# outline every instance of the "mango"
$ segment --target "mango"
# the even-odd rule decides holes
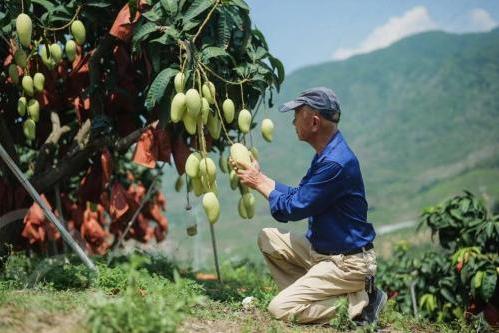
[[[221,153],[219,160],[219,166],[222,172],[224,173],[228,173],[229,169],[228,163],[226,158]]]
[[[8,73],[10,78],[14,85],[19,83],[19,75],[17,67],[15,64],[10,64],[8,68]]]
[[[208,131],[210,135],[213,139],[217,140],[220,138],[221,130],[221,123],[216,115],[215,115],[210,112],[208,116],[208,124],[207,122]]]
[[[190,112],[184,112],[183,118],[182,118],[186,131],[191,135],[195,135],[197,127],[196,118],[192,116],[188,113]]]
[[[207,157],[204,157],[199,163],[199,169],[201,176],[207,177],[210,180],[214,180],[216,177],[216,166],[214,162],[211,158]]]
[[[222,107],[224,115],[224,119],[225,119],[228,124],[229,122],[229,124],[233,122],[235,113],[235,107],[234,103],[231,99],[227,98],[223,103]]]
[[[247,218],[251,218],[254,216],[255,212],[255,198],[254,196],[250,191],[242,196],[242,199],[246,214]]]
[[[82,45],[85,43],[86,37],[86,31],[85,27],[82,22],[83,21],[77,20],[75,20],[71,25],[70,29],[75,41],[78,45]]]
[[[28,114],[33,121],[37,122],[39,121],[40,107],[39,102],[35,99],[30,99],[28,102],[27,106],[27,110]]]
[[[261,126],[261,132],[263,137],[267,142],[271,142],[273,138],[274,125],[271,119],[265,118],[267,119],[263,119]]]
[[[244,109],[242,109],[239,114],[238,119],[238,126],[240,131],[245,134],[249,132],[251,124],[252,118],[251,114],[248,110]]]
[[[36,124],[32,119],[28,119],[24,121],[23,126],[23,130],[25,137],[29,140],[34,140],[36,137]]]
[[[210,104],[214,104],[215,102],[215,87],[213,83],[209,81],[206,81],[202,86],[202,91],[203,97],[205,97],[209,103]]]
[[[59,44],[55,43],[54,43],[49,46],[50,56],[57,65],[61,60],[63,55],[63,53],[62,49]]]
[[[241,197],[238,203],[238,211],[241,218],[246,219],[248,218],[248,214],[247,214],[245,206],[243,200],[243,198]]]
[[[38,72],[36,73],[35,73],[33,77],[34,87],[37,92],[42,92],[44,89],[45,78],[43,74]]]
[[[191,116],[191,117],[196,118],[199,113],[201,110],[201,105],[202,101],[198,91],[197,90],[192,88],[187,91],[185,95],[186,95],[186,99],[187,111]]]
[[[208,117],[210,113],[210,107],[208,102],[206,98],[204,96],[202,99],[202,104],[201,111],[202,121],[204,125],[206,125],[208,121]]]
[[[74,40],[67,40],[66,44],[65,45],[65,51],[67,59],[71,62],[73,62],[76,57],[77,48]]]
[[[26,113],[27,101],[26,97],[23,96],[18,99],[18,102],[17,111],[20,116],[24,116]]]
[[[22,86],[26,95],[31,96],[35,95],[34,94],[34,85],[32,77],[28,75],[25,75],[22,80]]]
[[[192,178],[197,178],[199,174],[199,165],[200,161],[202,158],[200,153],[198,152],[192,152],[188,157],[186,161],[185,168],[185,170],[188,176]]]
[[[19,40],[22,45],[27,48],[29,47],[31,43],[32,31],[32,23],[31,18],[27,15],[23,13],[20,13],[16,19],[16,31],[19,38]]]
[[[185,77],[184,73],[180,72],[176,74],[174,78],[174,83],[175,91],[178,93],[183,93],[185,86]]]
[[[179,175],[175,183],[175,190],[176,192],[180,192],[184,184],[184,179],[183,175]]]
[[[191,184],[194,191],[195,196],[200,196],[202,193],[203,195],[203,185],[200,178],[191,178]]]
[[[15,52],[14,56],[14,60],[16,64],[22,68],[25,68],[27,65],[27,55],[25,51],[21,49],[19,49]]]
[[[251,162],[250,153],[246,147],[243,144],[239,143],[235,143],[231,146],[230,150],[230,154],[232,159],[238,162],[241,162],[248,165],[251,165]]]
[[[186,95],[180,92],[176,94],[172,100],[171,104],[170,117],[172,121],[172,122],[176,123],[180,121],[183,117],[186,109]]]
[[[207,192],[203,197],[202,201],[203,207],[210,223],[213,224],[217,222],[219,218],[220,214],[220,207],[219,202],[216,196],[213,192]]]
[[[234,190],[238,188],[239,181],[239,177],[238,177],[236,172],[234,171],[236,170],[231,170],[229,174],[230,184],[231,189]]]
[[[39,52],[40,58],[41,56],[42,61],[47,68],[51,70],[55,67],[56,64],[54,60],[50,55],[49,51],[45,45],[42,45],[40,48]]]
[[[253,159],[258,161],[259,159],[259,153],[256,147],[253,147],[249,150],[253,158]]]

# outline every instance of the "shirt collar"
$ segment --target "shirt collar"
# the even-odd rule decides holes
[[[316,154],[316,160],[329,153],[334,150],[334,149],[339,143],[343,141],[343,137],[340,131],[338,130],[335,134],[330,140],[326,146],[321,153],[322,154]]]

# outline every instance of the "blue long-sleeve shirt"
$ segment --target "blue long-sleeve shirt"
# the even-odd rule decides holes
[[[358,160],[339,131],[338,131],[325,148],[321,154],[316,154],[307,173],[301,181],[298,187],[292,187],[276,182],[275,189],[269,194],[269,205],[272,216],[279,222],[297,221],[308,217],[308,228],[306,236],[315,250],[322,253],[341,253],[362,247],[373,241],[375,237],[375,232],[372,224],[367,221],[367,202],[365,196],[365,190]]]

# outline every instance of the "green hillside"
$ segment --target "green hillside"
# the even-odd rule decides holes
[[[375,225],[388,224],[416,218],[423,207],[467,188],[477,193],[498,197],[499,190],[499,28],[488,33],[459,35],[440,32],[423,33],[403,40],[385,49],[339,62],[331,62],[300,69],[288,75],[281,93],[278,97],[277,105],[292,98],[306,88],[324,85],[332,88],[339,96],[343,112],[340,128],[360,160],[370,205],[369,218]],[[258,116],[269,115],[277,126],[273,144],[266,144],[261,137],[253,137],[254,143],[260,150],[261,164],[268,175],[289,184],[297,184],[307,169],[314,152],[308,145],[297,141],[291,121],[292,115],[265,110]],[[219,187],[222,191],[222,216],[217,226],[223,254],[239,253],[244,249],[255,249],[255,240],[259,227],[275,224],[269,215],[266,203],[260,199],[255,221],[244,221],[238,217],[236,207],[238,195],[231,195],[226,179],[219,179]],[[176,242],[195,242],[174,236],[186,234],[181,224],[187,215],[182,211],[185,195],[173,193],[172,187],[175,171],[171,170],[165,186],[170,203],[169,215],[173,222],[172,239]],[[203,232],[201,243],[208,257],[208,232]],[[305,230],[306,224],[293,224],[292,229]]]

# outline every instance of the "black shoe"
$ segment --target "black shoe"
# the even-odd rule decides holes
[[[363,309],[361,317],[363,322],[364,320],[368,324],[377,324],[378,320],[379,320],[379,316],[382,310],[385,306],[387,302],[387,294],[383,291],[377,288],[376,288],[374,292],[369,295],[369,302],[367,306]]]

